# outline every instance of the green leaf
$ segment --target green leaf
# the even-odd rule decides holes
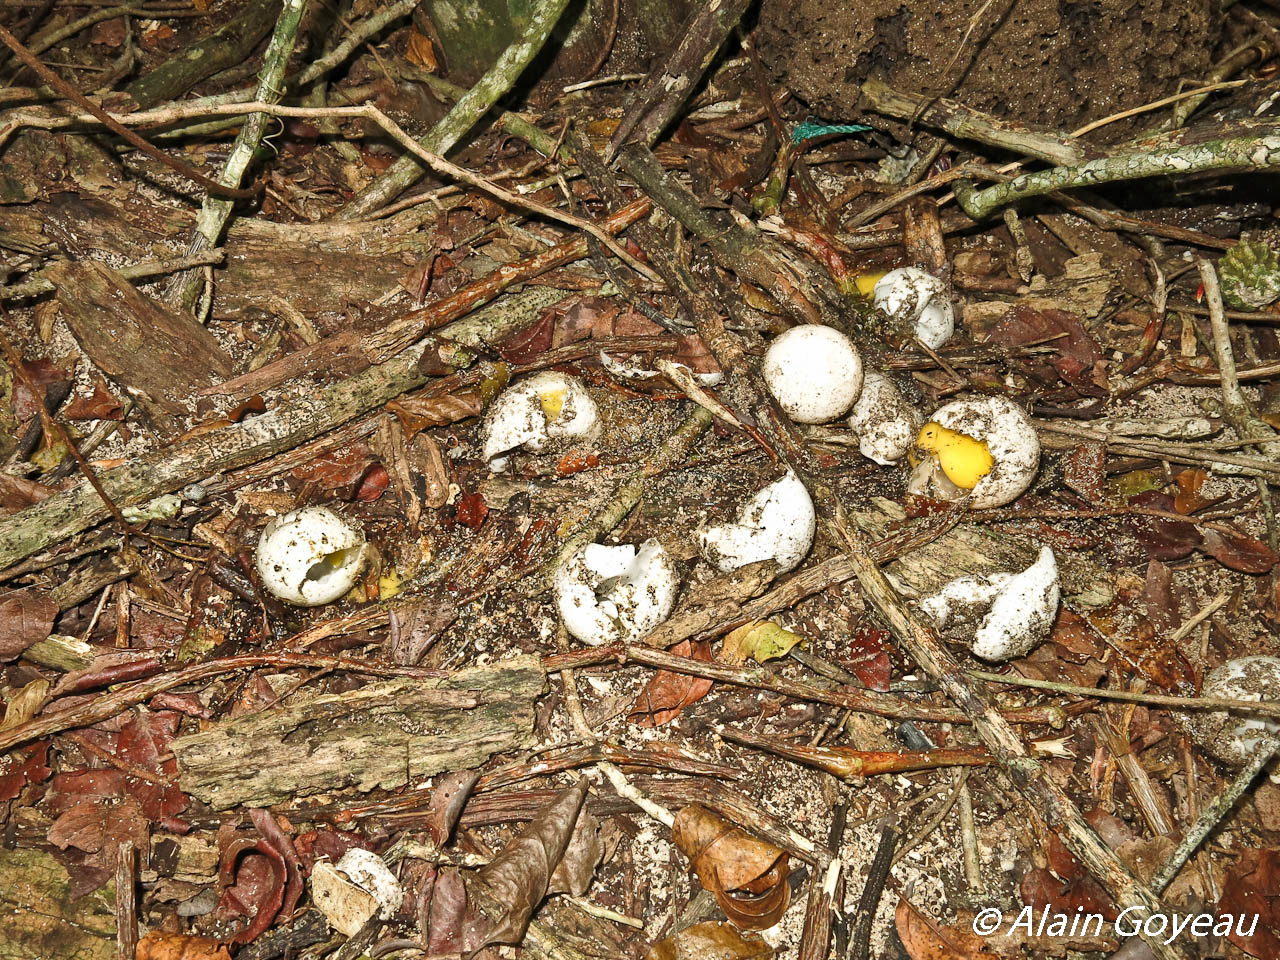
[[[719,659],[725,663],[740,664],[751,658],[760,663],[785,656],[790,649],[802,640],[800,636],[770,621],[757,621],[734,630],[726,638],[721,650]]]

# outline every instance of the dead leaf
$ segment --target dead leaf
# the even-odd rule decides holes
[[[283,903],[289,869],[282,854],[263,837],[232,836],[225,845],[221,855],[219,882],[223,889],[214,915],[224,919],[245,916],[252,919],[231,938],[232,945],[250,943],[271,926]]]
[[[852,631],[847,655],[840,658],[843,665],[855,675],[869,690],[888,693],[892,669],[889,653],[890,634],[886,631],[863,623]]]
[[[58,612],[57,605],[45,595],[33,589],[26,589],[9,593],[0,598],[0,662],[12,660],[33,644],[46,639],[52,630],[53,622]]]
[[[744,929],[767,929],[779,920],[790,902],[790,887],[787,881],[788,854],[772,844],[757,838],[697,803],[680,809],[672,829],[672,838],[676,846],[690,861],[691,867],[704,887],[713,894],[729,921]]]
[[[1270,571],[1280,558],[1263,542],[1247,535],[1231,531],[1224,524],[1222,529],[1211,527],[1203,528],[1203,549],[1225,566],[1236,571],[1252,574],[1261,574]]]
[[[770,621],[756,621],[735,629],[727,635],[721,649],[719,659],[723,664],[740,665],[751,659],[759,663],[782,657],[801,640],[800,636]]]
[[[6,702],[4,715],[0,722],[0,730],[8,729],[23,723],[35,716],[48,700],[51,682],[43,677],[31,681],[11,696]]]
[[[441,848],[447,842],[473,788],[480,776],[480,771],[476,769],[452,772],[446,775],[433,790],[428,808],[427,828],[436,846]]]
[[[760,937],[750,934],[744,935],[732,926],[723,922],[707,921],[687,928],[651,946],[643,960],[759,960],[773,956],[774,950]]]
[[[70,846],[90,854],[100,854],[95,863],[104,867],[114,867],[117,841],[131,841],[140,849],[145,849],[148,843],[149,823],[138,804],[130,799],[114,802],[101,798],[81,801],[55,820],[48,830],[48,840],[64,851]]]
[[[388,645],[388,653],[393,662],[400,665],[415,666],[421,663],[423,658],[441,632],[454,622],[458,614],[458,606],[446,596],[413,598],[393,606],[390,612],[390,625]]]
[[[1177,512],[1188,516],[1205,507],[1210,505],[1216,501],[1202,497],[1199,491],[1208,477],[1208,472],[1201,469],[1184,469],[1173,476],[1179,490],[1174,499],[1174,507]]]
[[[999,960],[997,955],[985,949],[985,941],[975,933],[970,926],[962,924],[943,926],[929,920],[915,908],[903,897],[899,901],[895,916],[895,923],[897,934],[911,960]]]
[[[47,763],[48,759],[49,742],[45,740],[7,753],[0,757],[0,802],[16,799],[27,784],[42,782],[52,771]]]
[[[1249,936],[1239,932],[1240,924],[1234,922],[1228,939],[1240,949],[1261,960],[1268,960],[1280,956],[1280,850],[1249,848],[1243,850],[1225,880],[1217,911],[1243,919],[1243,929],[1247,934],[1255,917],[1257,921]]]
[[[712,680],[660,670],[652,678],[638,697],[628,716],[629,721],[643,726],[656,727],[669,722],[679,715],[681,710],[703,698],[715,686]],[[675,655],[688,657],[710,663],[714,662],[708,641],[697,641],[683,640],[668,651]]]
[[[181,717],[178,713],[170,711],[149,711],[137,708],[121,727],[115,754],[135,767],[155,774],[155,780],[148,780],[138,777],[127,777],[124,783],[126,790],[141,806],[145,815],[155,821],[167,816],[175,816],[186,808],[189,801],[177,783],[178,767],[170,748],[173,739],[177,732]]]
[[[216,939],[177,933],[169,933],[153,930],[139,940],[135,956],[136,960],[231,960],[227,946]]]
[[[1097,442],[1086,442],[1073,447],[1063,459],[1063,481],[1065,485],[1093,504],[1102,502],[1105,496],[1105,445]]]
[[[1100,392],[1092,377],[1094,364],[1102,358],[1101,350],[1075,314],[1055,309],[1037,309],[1021,304],[1012,308],[1005,318],[991,333],[990,341],[1007,346],[1023,346],[1033,344],[1042,344],[1051,350],[1049,365],[1068,383],[1083,395],[1096,395]]]
[[[93,371],[92,376],[93,394],[87,397],[81,396],[74,398],[61,409],[61,416],[69,420],[120,420],[123,416],[123,403],[110,393],[100,375]]]

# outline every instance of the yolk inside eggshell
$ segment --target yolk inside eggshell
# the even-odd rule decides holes
[[[539,399],[542,411],[548,422],[554,423],[559,420],[565,403],[566,393],[565,389],[553,389],[540,392]]]
[[[930,422],[922,428],[917,438],[916,447],[921,451],[935,457],[947,478],[958,487],[971,491],[992,469],[994,461],[986,442],[947,428],[935,422]]]

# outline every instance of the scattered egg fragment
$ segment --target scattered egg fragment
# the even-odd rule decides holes
[[[807,324],[792,328],[774,339],[765,353],[761,369],[766,386],[790,418],[797,423],[827,423],[847,413],[857,398],[863,382],[862,362],[858,350],[849,338],[833,328],[816,324]]]
[[[256,568],[264,586],[273,596],[297,605],[315,606],[333,602],[348,593],[365,571],[372,556],[372,548],[359,528],[327,507],[313,506],[287,512],[269,522],[261,533],[256,554]]]
[[[887,273],[874,284],[873,305],[888,317],[914,329],[916,337],[929,348],[936,349],[946,343],[954,333],[954,313],[945,282],[916,266],[898,268]]]
[[[317,862],[310,878],[312,899],[334,929],[349,937],[353,936],[376,914],[380,919],[391,920],[402,905],[404,897],[402,886],[381,858],[366,849],[352,848],[335,865],[326,860]]]
[[[915,467],[907,489],[911,493],[950,501],[972,496],[972,507],[980,509],[1002,506],[1013,501],[1031,485],[1039,466],[1040,444],[1032,421],[1018,405],[1001,396],[979,396],[946,404],[936,411],[917,437],[913,459]]]
[[[803,560],[812,545],[816,528],[816,516],[813,503],[804,485],[792,471],[760,490],[743,505],[735,522],[702,527],[697,533],[700,555],[724,573],[754,562],[773,558],[782,572],[793,569]]]
[[[1055,621],[1060,599],[1059,575],[1055,556],[1050,548],[1042,547],[1036,562],[1022,572],[964,576],[948,582],[940,591],[920,601],[919,607],[947,637],[969,643],[973,653],[984,660],[1000,662],[1024,656],[1049,635]]]
[[[591,645],[639,640],[667,619],[675,602],[680,579],[673,562],[658,540],[648,539],[638,547],[628,544],[613,546],[589,543],[574,554],[557,569],[554,580],[558,608],[566,630],[577,639]]]
[[[859,449],[864,456],[882,465],[888,465],[902,459],[910,450],[919,430],[921,417],[912,404],[905,398],[892,379],[879,371],[867,370],[864,374],[862,390],[848,420],[849,427],[859,439]]]
[[[1280,733],[1280,722],[1273,717],[1239,714],[1221,711],[1197,711],[1185,715],[1183,720],[1193,740],[1213,757],[1231,766],[1244,766],[1250,761],[1263,740]],[[1251,701],[1280,701],[1280,657],[1266,656],[1251,656],[1231,660],[1209,672],[1202,686],[1201,697]]]
[[[518,447],[534,452],[542,451],[552,439],[564,437],[590,438],[598,432],[598,408],[580,381],[573,377],[554,371],[543,371],[506,389],[493,404],[482,427],[483,455],[493,472],[503,472],[510,458],[501,455]]]

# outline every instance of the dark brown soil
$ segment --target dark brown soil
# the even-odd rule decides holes
[[[871,0],[843,4],[827,0],[763,0],[759,50],[780,79],[823,117],[834,119],[855,116],[861,80],[874,75],[902,92],[953,96],[969,106],[1006,118],[1068,129],[1175,92],[1179,79],[1198,80],[1206,72],[1222,27],[1218,0],[1018,0],[993,31],[990,17],[1007,4],[996,2],[982,13],[958,59],[952,62],[984,0]],[[986,38],[974,57],[975,43]]]

